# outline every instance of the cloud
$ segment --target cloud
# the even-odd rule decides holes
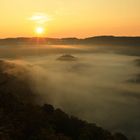
[[[44,24],[49,21],[53,19],[48,15],[47,15],[44,13],[36,13],[34,14],[28,19],[36,23],[40,24]]]

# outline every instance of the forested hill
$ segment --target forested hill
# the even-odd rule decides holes
[[[30,38],[21,37],[19,38],[12,38],[0,39],[0,45],[9,44],[17,44],[15,45],[20,44],[18,45],[23,44],[37,44],[35,43],[44,44],[51,44],[55,45],[68,44],[75,44],[92,45],[99,45],[103,46],[102,45],[116,46],[120,45],[118,46],[139,46],[140,48],[140,37],[123,37],[107,36],[96,36],[94,37],[86,38],[82,39],[74,38],[34,38],[36,37]]]
[[[34,94],[29,85],[29,79],[28,70],[22,66],[9,62],[1,60],[0,63],[0,140],[129,140],[123,134],[119,133],[112,134],[112,133],[98,126],[79,119],[73,116],[67,114],[60,109],[55,109],[52,105],[48,104],[40,105],[37,102],[38,96]],[[50,93],[45,93],[48,94]]]

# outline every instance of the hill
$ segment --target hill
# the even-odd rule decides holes
[[[28,70],[22,66],[8,61],[1,60],[0,63],[0,139],[3,140],[129,140],[123,134],[119,133],[111,134],[111,132],[100,127],[95,124],[89,123],[85,121],[81,120],[76,117],[68,115],[60,109],[55,109],[52,105],[48,104],[40,105],[36,102],[38,98],[32,90],[30,89],[28,75],[22,76],[26,73],[28,73]]]
[[[112,45],[110,46],[140,46],[140,37],[123,37],[107,36],[97,36],[93,37],[81,39],[75,38],[34,38],[36,37],[30,38],[21,37],[19,38],[12,38],[0,39],[0,45],[13,44],[13,45],[28,44],[37,44],[38,40],[39,42],[39,44],[50,44],[54,45],[75,44],[94,45],[108,46]]]

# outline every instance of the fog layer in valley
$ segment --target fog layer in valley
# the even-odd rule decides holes
[[[4,70],[23,78],[29,85],[32,91],[38,96],[37,101],[38,103],[42,103],[46,102],[61,108],[68,113],[77,116],[82,119],[88,120],[90,122],[94,122],[110,130],[123,132],[131,137],[135,137],[140,138],[140,113],[139,109],[140,103],[140,72],[139,67],[140,57],[140,48],[120,47],[107,47],[87,46],[42,46],[14,46],[0,47],[0,59],[6,62],[20,66],[20,74],[18,69],[16,72],[16,66],[11,72],[11,68],[5,66]],[[64,54],[68,54],[67,53],[72,55],[76,58],[75,61],[66,61],[68,60],[60,61],[58,58]]]

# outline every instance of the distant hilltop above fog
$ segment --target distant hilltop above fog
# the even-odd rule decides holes
[[[63,55],[58,58],[57,59],[57,60],[66,61],[76,61],[78,59],[74,56],[69,54],[65,54]]]
[[[94,36],[96,37],[91,37],[82,39],[74,38],[35,38],[37,37],[29,38],[22,37],[16,38],[10,38],[0,39],[0,45],[2,45],[9,44],[9,43],[14,45],[14,44],[18,45],[16,44],[37,44],[35,43],[43,44],[58,45],[73,44],[78,45],[76,44],[82,45],[80,44],[87,45],[92,45],[109,46],[116,46],[120,45],[127,46],[140,46],[140,37],[126,37],[106,36]]]

